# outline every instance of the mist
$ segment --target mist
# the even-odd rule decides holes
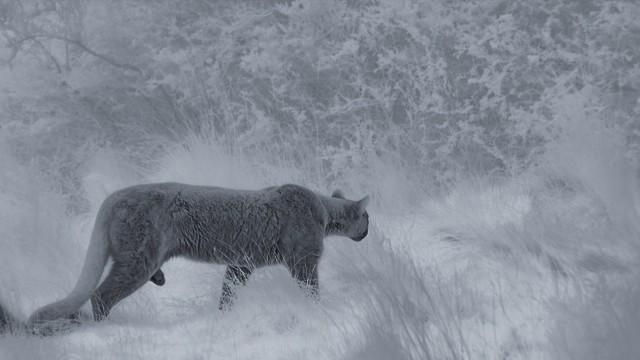
[[[4,0],[0,2],[0,302],[10,316],[24,322],[35,309],[66,296],[79,276],[97,211],[108,194],[132,184],[169,181],[249,190],[294,182],[326,195],[339,188],[352,200],[371,195],[369,236],[359,244],[340,237],[327,238],[320,266],[320,302],[308,301],[283,266],[258,269],[242,290],[232,311],[217,311],[225,267],[174,258],[162,267],[168,281],[163,288],[148,284],[116,306],[107,320],[84,322],[72,330],[44,338],[12,331],[0,335],[0,359],[71,358],[178,359],[640,359],[640,270],[640,5],[633,1],[444,1],[440,0],[374,1],[276,1]]]

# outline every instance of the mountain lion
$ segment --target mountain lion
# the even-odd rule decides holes
[[[233,303],[235,287],[244,284],[255,269],[267,265],[283,264],[310,295],[318,295],[318,263],[322,254],[324,237],[331,235],[346,236],[358,242],[367,236],[369,220],[366,210],[368,196],[356,202],[345,199],[340,191],[335,191],[331,197],[320,195],[302,186],[286,185],[253,191],[170,183],[157,183],[132,186],[113,193],[103,203],[97,216],[81,274],[74,288],[66,298],[39,309],[29,318],[29,324],[33,326],[57,319],[72,317],[86,301],[90,299],[95,320],[103,320],[117,303],[137,290],[148,280],[162,286],[165,280],[161,267],[168,259],[179,256],[199,261],[227,265],[219,307],[226,310]],[[113,265],[103,282],[98,286],[108,258],[112,257]]]

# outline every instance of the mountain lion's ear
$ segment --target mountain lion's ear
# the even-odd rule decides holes
[[[369,198],[368,194],[367,196],[366,196],[357,202],[357,209],[359,214],[361,214],[365,211],[370,199]]]
[[[336,189],[332,194],[331,196],[334,198],[336,198],[345,199],[344,195],[342,191],[338,189]]]

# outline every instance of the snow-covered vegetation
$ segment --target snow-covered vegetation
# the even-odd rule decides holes
[[[640,183],[640,4],[634,0],[325,0],[183,0],[0,0],[0,303],[23,321],[35,308],[66,295],[78,276],[97,209],[107,194],[126,185],[154,181],[175,181],[250,189],[292,182],[326,193],[340,187],[350,199],[372,194],[370,235],[361,243],[329,237],[320,270],[321,301],[310,303],[282,267],[257,270],[230,313],[216,310],[224,267],[174,259],[163,267],[168,281],[164,288],[148,284],[115,308],[109,319],[99,323],[87,322],[67,333],[43,338],[16,333],[0,335],[0,359],[167,358],[212,359],[640,359]]]

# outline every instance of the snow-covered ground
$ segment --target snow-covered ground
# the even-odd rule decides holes
[[[175,259],[163,267],[168,281],[163,288],[149,283],[114,309],[110,318],[100,323],[88,322],[66,334],[44,338],[21,335],[0,338],[1,358],[26,358],[198,358],[277,359],[298,358],[399,359],[562,358],[570,355],[582,358],[601,358],[599,354],[622,354],[620,358],[632,358],[639,349],[629,333],[637,328],[637,228],[632,167],[618,158],[613,138],[599,137],[600,144],[590,144],[581,136],[577,142],[558,145],[566,153],[574,146],[577,156],[563,159],[563,154],[554,155],[550,165],[508,180],[495,181],[479,180],[463,183],[445,195],[431,198],[418,193],[414,205],[386,207],[384,197],[394,197],[393,189],[373,200],[371,234],[361,244],[342,238],[327,238],[320,274],[322,300],[318,303],[308,301],[282,267],[259,269],[239,294],[237,305],[227,314],[216,310],[224,267]],[[78,216],[65,216],[65,198],[27,167],[14,162],[2,176],[2,300],[23,319],[37,307],[62,296],[71,288],[80,269],[93,220],[101,200],[113,189],[138,181],[174,180],[246,188],[254,188],[286,180],[286,169],[255,170],[248,158],[229,155],[210,142],[193,140],[191,144],[162,159],[157,172],[139,180],[131,176],[130,166],[104,153],[82,182],[90,210]]]
[[[98,207],[108,194],[122,187],[143,182],[170,181],[248,189],[297,182],[323,194],[341,188],[349,199],[371,195],[369,236],[361,243],[338,237],[327,239],[320,270],[320,302],[309,301],[282,266],[255,271],[230,312],[216,310],[225,267],[174,259],[163,266],[167,283],[161,288],[150,283],[115,307],[109,318],[99,323],[87,320],[69,331],[45,338],[17,333],[0,334],[0,359],[640,359],[640,179],[640,93],[638,5],[630,1],[338,1],[216,1],[189,0],[178,9],[169,2],[64,0],[50,10],[35,0],[0,3],[0,58],[16,53],[12,61],[0,64],[0,304],[22,321],[40,306],[65,296],[78,277]],[[80,39],[69,47],[60,34]],[[39,30],[40,46],[27,36]],[[19,36],[26,36],[24,47],[14,47]]]

